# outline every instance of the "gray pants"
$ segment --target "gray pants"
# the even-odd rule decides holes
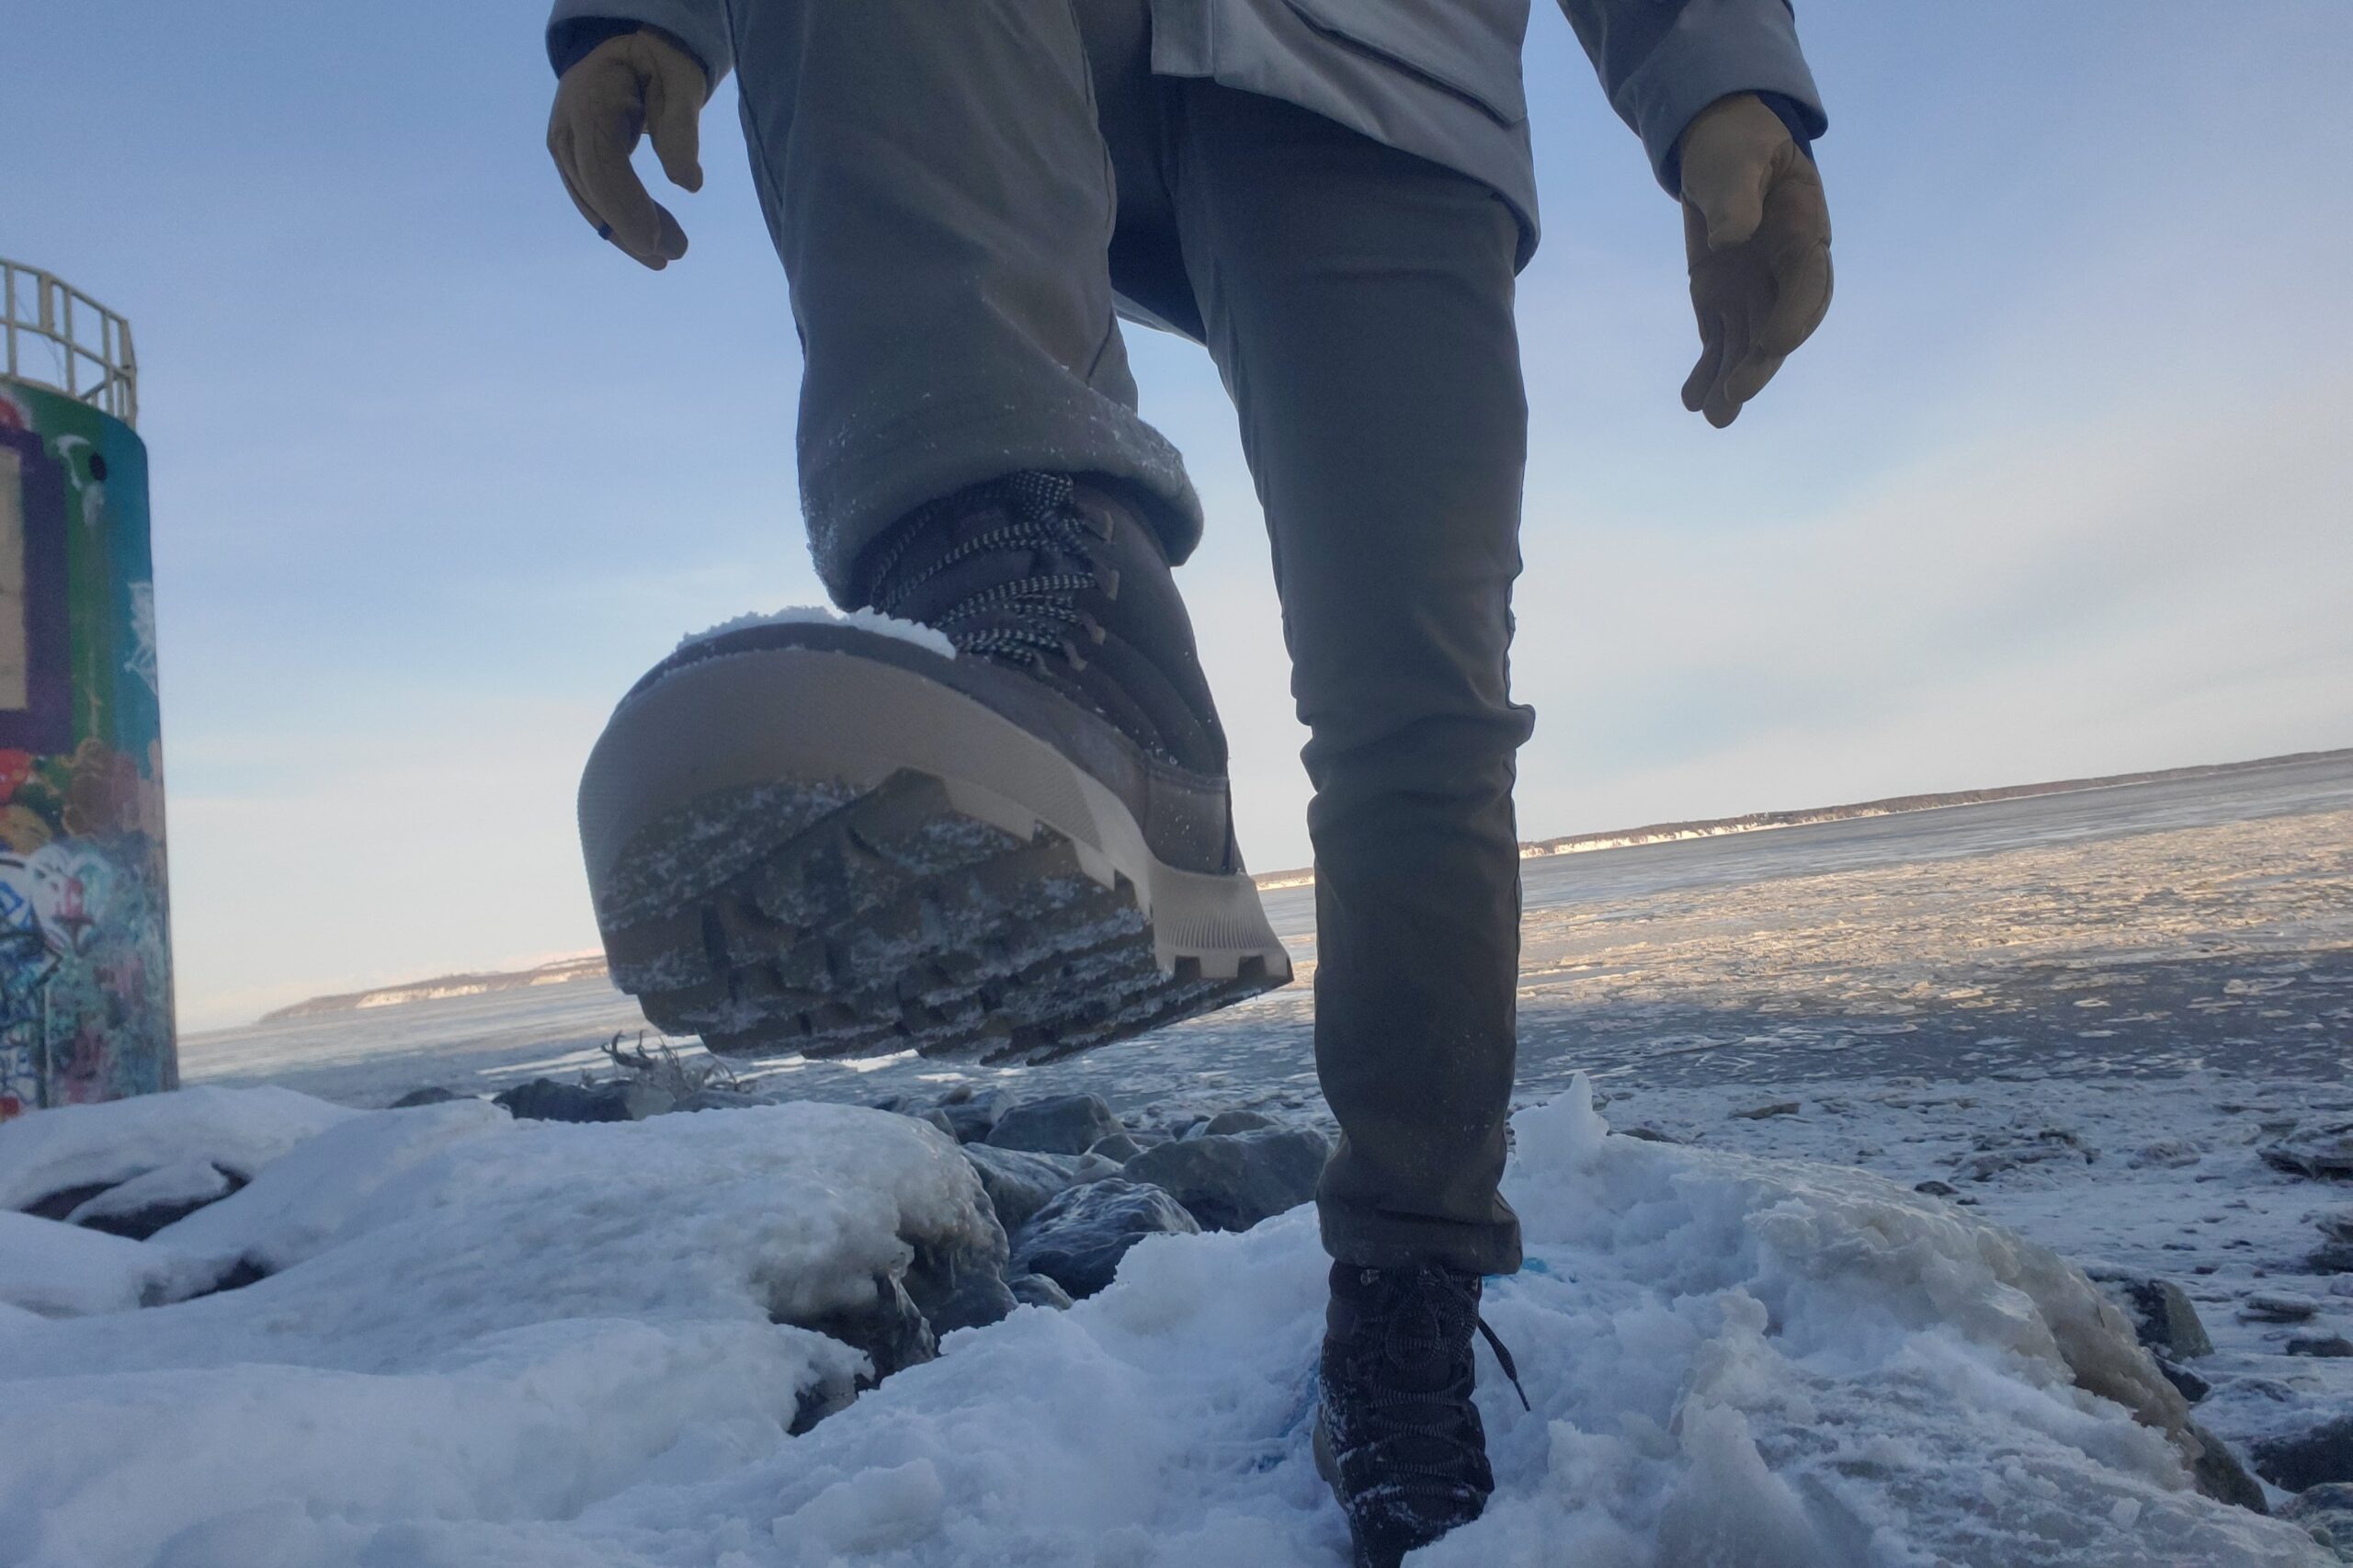
[[[1511,785],[1530,712],[1509,701],[1506,674],[1527,424],[1512,309],[1517,221],[1489,187],[1290,106],[1198,80],[1152,77],[1143,0],[738,0],[732,6],[746,136],[805,351],[798,451],[813,555],[829,590],[845,598],[851,562],[876,532],[919,503],[1018,469],[1089,472],[1122,482],[1148,506],[1174,561],[1199,541],[1200,508],[1174,449],[1142,420],[1113,307],[1113,287],[1207,345],[1233,397],[1268,526],[1310,778],[1317,880],[1316,1059],[1343,1135],[1318,1195],[1325,1244],[1338,1260],[1370,1267],[1435,1261],[1491,1274],[1518,1267],[1518,1221],[1497,1193],[1514,1063],[1519,888]]]

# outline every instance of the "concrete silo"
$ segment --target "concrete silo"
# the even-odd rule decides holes
[[[168,925],[163,781],[145,448],[136,433],[136,365],[127,322],[45,272],[0,259],[5,362],[0,362],[0,1119],[38,1108],[175,1087],[177,1075]]]

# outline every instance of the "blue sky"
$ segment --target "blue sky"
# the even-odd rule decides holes
[[[1564,23],[1540,4],[1527,60],[1547,231],[1520,297],[1534,425],[1516,688],[1540,713],[1520,772],[1524,835],[2353,744],[2353,283],[2352,11],[2335,0],[1993,0],[1964,6],[1807,0],[1800,19],[1835,125],[1820,150],[1837,233],[1838,297],[1824,329],[1730,432],[1712,432],[1675,402],[1692,353],[1677,213],[1604,104]],[[306,994],[594,946],[570,812],[578,767],[614,699],[685,631],[820,596],[800,540],[790,430],[799,366],[781,278],[756,207],[726,87],[705,116],[705,191],[676,202],[694,248],[665,274],[646,274],[585,233],[546,162],[539,8],[422,0],[397,8],[84,0],[12,11],[0,125],[0,254],[58,271],[133,321],[151,457],[182,1025],[229,1024]],[[1184,577],[1234,744],[1243,846],[1262,869],[1306,860],[1302,778],[1260,522],[1216,376],[1191,346],[1138,332],[1130,341],[1148,414],[1187,451],[1213,527]]]

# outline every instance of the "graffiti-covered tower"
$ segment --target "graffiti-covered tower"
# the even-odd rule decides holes
[[[136,366],[128,322],[45,272],[0,259],[5,363],[0,365],[0,1119],[38,1108],[175,1087],[177,1074],[167,915],[163,782],[145,449],[137,434]]]

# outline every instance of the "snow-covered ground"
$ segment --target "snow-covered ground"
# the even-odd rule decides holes
[[[1527,1415],[1489,1369],[1483,1398],[1503,1486],[1488,1518],[1417,1562],[1747,1565],[2327,1562],[2299,1529],[2189,1494],[2158,1430],[2166,1392],[2121,1382],[2075,1279],[2037,1251],[2187,1290],[2216,1347],[2186,1365],[2213,1388],[2188,1414],[2237,1449],[2353,1415],[2353,1360],[2325,1350],[2353,1329],[2353,1278],[2324,1246],[2353,1186],[2279,1169],[2261,1152],[2353,1124],[2353,769],[2341,763],[2192,785],[2153,786],[1532,862],[1521,1005],[1524,1105],[1509,1190],[1529,1222],[1530,1268],[1489,1296],[1538,1407]],[[597,1128],[510,1122],[479,1102],[346,1119],[280,1098],[244,1133],[254,1185],[144,1244],[0,1229],[0,1289],[48,1279],[39,1318],[0,1313],[0,1564],[456,1564],[1341,1562],[1342,1530],[1303,1455],[1322,1265],[1304,1210],[1238,1234],[1154,1237],[1099,1297],[968,1331],[799,1437],[786,1437],[806,1389],[847,1375],[838,1346],[779,1322],[828,1310],[779,1296],[795,1278],[870,1279],[877,1258],[957,1245],[960,1165],[919,1123],[849,1105],[1001,1085],[1021,1096],[1093,1090],[1137,1121],[1242,1106],[1318,1125],[1305,984],[1134,1043],[1027,1074],[920,1061],[763,1063],[759,1089],[817,1101]],[[357,1108],[435,1082],[467,1093],[607,1065],[595,1047],[635,1016],[598,986],[557,987],[191,1040],[188,1076],[211,1085],[285,1085]],[[279,1271],[244,1289],[165,1306],[229,1259],[254,1256]],[[157,1188],[186,1186],[196,1137],[153,1131]],[[1267,902],[1312,975],[1311,892]],[[0,1128],[0,1188],[40,1122]],[[46,1132],[61,1169],[108,1141]],[[1580,1074],[1611,1125],[1674,1141],[1602,1136]]]
[[[856,1377],[855,1355],[803,1324],[860,1308],[894,1273],[1004,1247],[957,1144],[912,1117],[807,1102],[586,1127],[516,1121],[479,1100],[345,1118],[153,1241],[46,1260],[87,1297],[81,1316],[16,1314],[0,1326],[0,1560],[34,1568],[581,1565],[1332,1563],[1345,1542],[1307,1449],[1324,1261],[1305,1209],[1242,1233],[1147,1239],[1108,1290],[1069,1311],[1024,1306],[790,1437],[809,1395]],[[1490,1369],[1482,1395],[1500,1484],[1489,1514],[1417,1562],[1837,1568],[1903,1564],[2321,1564],[2332,1560],[2302,1528],[2200,1495],[2184,1468],[2186,1408],[2091,1284],[2054,1256],[1943,1201],[1847,1170],[1609,1135],[1583,1081],[1519,1117],[1508,1189],[1528,1224],[1529,1267],[1490,1290],[1489,1319],[1517,1350],[1534,1411],[1521,1411]],[[183,1295],[241,1257],[277,1271],[244,1288],[141,1309],[121,1297]],[[0,1171],[25,1181],[27,1156],[0,1146]]]

